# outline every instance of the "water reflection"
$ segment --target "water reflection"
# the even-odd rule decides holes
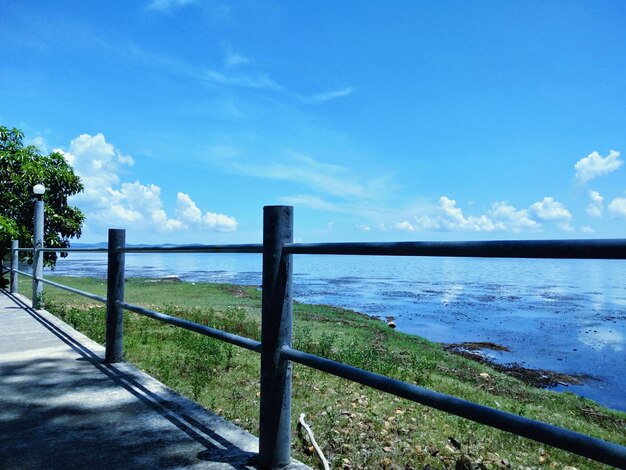
[[[445,289],[441,298],[441,303],[446,304],[454,302],[459,296],[463,291],[465,286],[461,284],[454,284],[452,285],[448,285]]]
[[[484,259],[299,255],[294,257],[294,297],[301,302],[336,305],[381,317],[394,316],[399,330],[442,342],[487,341],[501,344],[511,349],[500,358],[504,362],[517,362],[567,373],[594,373],[598,379],[576,389],[577,393],[591,397],[609,406],[626,410],[626,363],[622,358],[626,333],[626,265],[624,261],[589,260]],[[134,277],[154,277],[177,276],[183,281],[224,282],[257,286],[261,284],[261,254],[129,254],[126,259],[127,275]],[[106,255],[72,253],[69,258],[58,260],[57,273],[63,275],[106,277]]]
[[[617,353],[623,351],[625,340],[624,335],[619,331],[600,326],[592,329],[581,330],[579,334],[579,340],[584,344],[598,351],[608,348]]]

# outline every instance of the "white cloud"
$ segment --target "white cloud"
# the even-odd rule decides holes
[[[490,218],[484,215],[478,216],[473,216],[465,217],[460,208],[456,207],[456,201],[443,195],[439,200],[439,210],[441,214],[439,224],[450,230],[474,231],[478,232],[485,231],[489,232],[497,229]]]
[[[93,136],[84,133],[72,140],[68,152],[57,149],[73,167],[82,180],[85,187],[84,193],[78,196],[76,200],[87,201],[105,206],[109,198],[108,191],[119,183],[118,173],[123,172],[123,166],[130,166],[134,164],[132,157],[124,155],[105,140],[104,135],[100,133]]]
[[[590,190],[589,195],[591,201],[587,207],[586,211],[590,216],[598,218],[602,216],[603,208],[603,198],[598,191]]]
[[[581,226],[580,229],[581,232],[589,234],[593,234],[595,231],[594,229],[588,226]]]
[[[507,229],[517,233],[524,230],[540,228],[540,224],[529,216],[528,210],[524,209],[518,210],[507,202],[503,201],[501,202],[494,202],[488,212],[490,216],[496,221],[496,225],[501,229]]]
[[[489,232],[509,230],[516,232],[540,228],[539,223],[529,218],[527,210],[518,210],[506,202],[494,202],[486,214],[465,216],[460,208],[456,206],[456,201],[443,195],[439,200],[434,215],[422,215],[414,217],[414,222],[405,221],[397,223],[392,227],[398,230],[411,231],[425,230],[446,231]]]
[[[68,151],[58,150],[73,167],[82,180],[85,187],[85,192],[76,196],[72,199],[87,215],[87,225],[104,228],[132,224],[134,229],[161,232],[171,232],[183,230],[193,227],[221,231],[235,230],[238,224],[234,218],[225,215],[207,212],[204,215],[187,194],[178,193],[177,202],[178,206],[177,211],[178,218],[170,218],[164,209],[159,186],[152,184],[143,184],[138,180],[132,183],[119,181],[124,174],[125,168],[134,164],[133,158],[122,153],[107,142],[102,134],[94,135],[82,134],[71,141]]]
[[[417,229],[414,225],[407,221],[403,221],[398,223],[397,223],[393,226],[396,230],[413,232],[417,230]]]
[[[353,93],[354,89],[351,87],[344,87],[346,88],[315,94],[311,96],[310,101],[317,103],[335,99],[347,96]]]
[[[417,230],[437,230],[441,228],[439,222],[433,217],[426,215],[416,216],[413,226]]]
[[[177,195],[177,214],[181,220],[190,223],[197,223],[201,221],[202,217],[202,211],[198,208],[193,200],[187,194],[179,192]]]
[[[609,212],[615,217],[622,218],[626,218],[626,198],[622,197],[617,197],[611,201],[607,208]]]
[[[202,220],[204,226],[217,231],[233,231],[237,229],[238,223],[235,218],[219,213],[208,212],[203,215]]]
[[[562,203],[556,201],[551,197],[544,197],[542,201],[538,201],[530,206],[530,210],[541,220],[568,220],[572,218],[571,214]]]
[[[551,198],[546,198],[529,209],[517,209],[507,201],[497,201],[491,204],[490,208],[483,215],[465,215],[455,200],[443,195],[430,213],[414,216],[412,220],[404,220],[388,227],[396,230],[412,232],[417,231],[452,231],[475,232],[497,232],[508,231],[516,233],[524,231],[534,231],[541,228],[541,223],[531,216],[531,212],[538,212],[547,220],[558,220],[562,222],[560,229],[569,231],[573,230],[569,224],[570,214],[562,205]]]
[[[104,190],[95,204],[86,207],[92,209],[87,215],[87,222],[91,223],[94,218],[100,224],[114,225],[120,223],[131,223],[140,228],[150,228],[160,232],[169,232],[185,228],[184,224],[177,220],[169,218],[162,207],[161,194],[161,188],[153,184],[143,185],[138,181],[131,183],[122,183],[118,189],[108,188]],[[78,200],[79,207],[83,207]]]
[[[367,232],[371,231],[371,227],[369,225],[363,224],[357,224],[356,227],[356,229],[360,231]]]
[[[189,4],[197,3],[197,0],[152,0],[147,7],[148,9],[160,11],[169,11],[175,8],[182,7]]]
[[[236,229],[238,224],[235,218],[223,214],[217,213],[207,212],[203,214],[192,199],[185,193],[179,192],[177,195],[177,214],[180,219],[186,223],[192,225],[201,226],[220,231],[232,231]]]
[[[563,221],[558,224],[558,226],[562,231],[569,232],[574,232],[575,230],[568,221]]]
[[[575,178],[583,184],[597,177],[606,175],[616,170],[622,165],[623,161],[619,160],[620,153],[611,149],[607,157],[602,157],[599,153],[595,151],[578,161],[575,165],[576,173]]]

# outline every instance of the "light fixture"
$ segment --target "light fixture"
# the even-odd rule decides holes
[[[33,188],[33,192],[35,195],[40,196],[44,194],[46,189],[44,185],[42,184],[36,184]]]

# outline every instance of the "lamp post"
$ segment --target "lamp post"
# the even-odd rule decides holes
[[[39,250],[43,248],[44,230],[44,206],[43,195],[46,189],[43,184],[36,184],[33,188],[33,192],[35,196],[34,213],[34,226],[33,233],[34,237],[33,244],[33,280],[32,307],[37,309],[42,307],[42,302],[43,284],[37,280],[43,276],[43,253]]]

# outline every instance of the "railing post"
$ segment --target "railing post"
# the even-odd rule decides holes
[[[106,324],[106,340],[105,363],[114,363],[122,361],[123,357],[123,308],[117,303],[124,300],[125,262],[125,254],[122,250],[125,246],[125,229],[109,229],[108,236],[108,260],[107,283]]]
[[[291,362],[280,357],[282,346],[292,346],[292,255],[283,253],[283,245],[293,241],[293,206],[265,206],[263,216],[263,263],[262,286],[262,331],[259,453],[259,462],[262,468],[274,468],[284,466],[290,463],[291,429]]]
[[[34,228],[33,233],[34,237],[33,244],[33,260],[32,283],[32,306],[35,310],[43,307],[43,284],[38,279],[43,276],[43,251],[42,253],[44,234],[44,202],[40,194],[36,196],[34,208]]]
[[[18,262],[19,260],[19,240],[11,240],[11,258],[10,270],[11,268],[10,277],[10,293],[18,293],[18,284],[19,280],[17,271],[19,266]]]

